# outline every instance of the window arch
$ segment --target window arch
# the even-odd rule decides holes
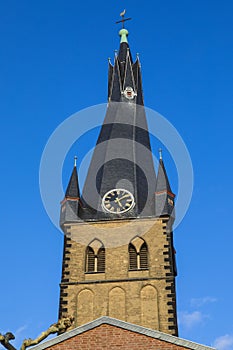
[[[132,270],[136,270],[137,268],[137,253],[136,249],[132,243],[130,243],[129,246],[129,269]]]
[[[148,251],[147,244],[144,242],[141,247],[140,250],[139,254],[140,258],[140,268],[143,269],[148,269]]]
[[[88,246],[86,250],[86,272],[93,273],[101,272],[105,272],[105,248],[102,242],[97,239],[94,239]]]
[[[129,254],[129,270],[137,270],[148,269],[148,248],[146,242],[141,238],[137,236],[129,243],[129,250],[128,248]]]
[[[104,272],[105,270],[105,249],[106,248],[102,247],[98,250],[97,257],[97,272]]]
[[[86,267],[87,272],[94,272],[95,270],[95,254],[93,249],[89,246],[88,245],[86,254],[87,256],[86,261],[87,269]]]

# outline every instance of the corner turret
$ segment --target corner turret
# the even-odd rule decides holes
[[[169,216],[175,219],[175,214],[174,201],[175,195],[172,191],[170,185],[165,167],[163,160],[162,154],[162,150],[160,148],[159,153],[160,155],[158,172],[156,184],[155,198],[156,204],[156,216],[158,217],[165,216]]]
[[[61,203],[60,222],[61,227],[66,221],[66,223],[70,221],[79,221],[78,218],[80,195],[79,184],[77,170],[77,157],[75,157],[74,160],[74,165],[72,173],[66,190],[64,199]]]

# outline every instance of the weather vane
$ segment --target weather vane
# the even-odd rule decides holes
[[[116,24],[122,23],[122,27],[124,30],[124,23],[127,21],[133,19],[131,18],[125,18],[125,15],[126,11],[124,8],[124,11],[120,13],[120,15],[122,18],[122,20],[116,22]]]

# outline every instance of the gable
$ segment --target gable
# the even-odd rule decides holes
[[[62,342],[47,348],[47,350],[63,350],[70,349],[74,350],[79,349],[86,350],[93,349],[91,350],[108,349],[115,350],[120,348],[125,350],[148,349],[174,350],[189,349],[185,347],[169,343],[162,340],[156,339],[137,333],[110,325],[104,324],[81,334],[75,336]]]
[[[170,350],[183,350],[187,349],[196,350],[215,350],[212,348],[195,343],[167,334],[129,323],[108,317],[102,317],[85,325],[76,328],[52,339],[33,347],[33,350],[80,350],[96,350],[109,349],[113,350],[121,348],[123,350],[132,350],[136,349],[147,350],[151,349]]]

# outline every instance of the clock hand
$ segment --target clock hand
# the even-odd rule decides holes
[[[119,198],[118,197],[118,201],[120,201],[125,198],[129,197],[130,198],[128,194],[123,196]]]
[[[122,203],[121,205],[119,198],[116,198],[115,201],[116,202],[118,203],[120,207],[122,207]]]

